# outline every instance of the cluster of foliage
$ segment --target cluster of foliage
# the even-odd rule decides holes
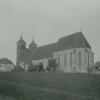
[[[89,73],[93,72],[97,72],[100,71],[100,61],[98,61],[93,65],[95,66],[92,66],[88,67],[88,71]]]
[[[94,66],[94,69],[100,71],[100,61],[97,61]]]
[[[55,72],[56,71],[58,66],[56,60],[57,59],[50,59],[49,61],[48,59],[48,64],[46,70],[47,71],[51,72]]]
[[[92,73],[94,68],[94,66],[89,66],[87,69],[88,73]]]
[[[13,70],[11,71],[14,72],[24,72],[26,70],[20,66],[15,66]]]
[[[57,68],[57,66],[56,59],[50,59],[49,61],[48,59],[48,64],[46,68],[47,69],[44,69],[43,64],[44,63],[40,63],[36,65],[32,64],[30,64],[28,68],[28,72],[55,72]]]
[[[30,64],[28,68],[28,72],[44,72],[43,63],[40,63],[36,65],[32,64]]]
[[[56,59],[49,59],[48,62],[48,64],[46,68],[44,69],[43,63],[42,62],[36,65],[35,65],[31,63],[28,65],[28,67],[27,71],[30,72],[55,72],[57,68],[57,66]],[[25,66],[24,68],[20,66],[15,66],[15,68],[11,71],[14,72],[25,72]]]
[[[50,59],[48,60],[48,64],[46,68],[47,69],[44,69],[43,64],[44,63],[40,63],[36,65],[32,64],[30,64],[27,71],[30,72],[55,72],[56,71],[58,66],[56,60],[57,59]],[[91,73],[95,71],[100,71],[100,61],[98,61],[93,65],[95,66],[91,66],[87,68],[89,74],[90,73]],[[26,70],[20,66],[15,66],[15,68],[11,71],[14,72],[23,72]]]

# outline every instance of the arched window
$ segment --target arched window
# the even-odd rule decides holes
[[[23,45],[21,45],[21,49],[25,49],[25,46]]]
[[[72,68],[72,53],[70,53],[70,65]]]
[[[58,60],[59,66],[60,68],[60,55],[58,55]]]
[[[67,67],[67,54],[64,54],[64,66]]]
[[[80,51],[78,54],[78,66],[81,67],[82,60],[81,53]]]

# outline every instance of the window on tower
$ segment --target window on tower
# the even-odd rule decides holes
[[[21,49],[25,49],[25,46],[23,45],[21,45]]]

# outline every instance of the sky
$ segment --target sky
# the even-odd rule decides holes
[[[92,47],[92,51],[94,52],[95,56],[95,61],[100,61],[100,0],[0,0],[0,58],[5,57],[9,58],[10,59],[15,63],[16,61],[16,43],[19,39],[22,31],[23,38],[27,43],[27,48],[33,38],[38,45],[39,46],[54,42],[58,40],[61,37],[77,32],[82,31],[84,35]]]

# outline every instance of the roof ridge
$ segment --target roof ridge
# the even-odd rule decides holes
[[[0,61],[1,65],[2,63],[5,64],[13,64],[13,62],[8,58],[4,58],[0,59]]]
[[[72,36],[78,34],[82,34],[84,36],[82,31],[78,31],[80,32],[71,33],[62,37],[59,38],[59,40],[64,38],[67,37]]]
[[[56,42],[52,43],[51,43],[40,46],[38,48],[51,45],[58,43]]]
[[[83,37],[85,41],[83,42],[85,42],[85,46],[87,46],[88,45],[91,49],[91,47],[85,36],[84,36],[82,32]]]

